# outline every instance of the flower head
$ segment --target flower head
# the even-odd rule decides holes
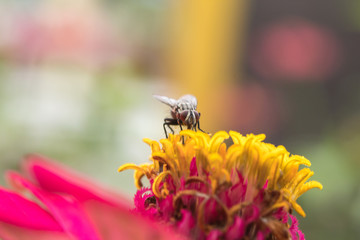
[[[91,181],[82,177],[70,170],[39,156],[29,156],[24,160],[23,173],[9,171],[6,176],[13,190],[0,187],[0,238],[7,240],[48,239],[92,239],[96,240],[141,239],[169,239],[174,240],[191,239],[304,239],[304,235],[299,229],[297,219],[291,214],[293,209],[305,217],[303,209],[296,201],[298,197],[311,188],[322,188],[321,184],[315,181],[307,181],[314,174],[307,167],[300,170],[299,165],[309,166],[310,162],[302,157],[289,154],[284,147],[262,142],[265,135],[251,135],[243,136],[235,132],[218,132],[212,137],[204,133],[187,130],[177,135],[170,135],[169,138],[160,140],[161,146],[158,142],[146,139],[152,150],[151,159],[153,163],[140,165],[127,164],[119,168],[119,172],[130,168],[135,169],[135,183],[139,189],[134,198],[135,208],[130,212],[130,206],[124,198],[113,192],[109,192]],[[141,180],[145,175],[151,183],[151,188],[143,187]],[[230,136],[233,142],[228,148],[224,142]],[[138,232],[138,225],[142,230]]]
[[[291,154],[282,146],[276,146],[263,142],[265,135],[249,135],[245,136],[233,131],[227,133],[223,131],[217,132],[211,137],[205,133],[186,130],[177,135],[170,135],[169,138],[160,140],[161,146],[158,142],[147,139],[143,140],[151,146],[152,151],[151,158],[152,163],[139,165],[127,164],[122,166],[117,170],[135,169],[134,177],[135,183],[139,190],[135,196],[135,207],[133,211],[159,221],[175,226],[177,230],[194,239],[239,239],[246,237],[261,239],[267,239],[270,235],[277,239],[304,239],[304,235],[298,228],[296,218],[291,215],[293,209],[305,218],[305,212],[296,200],[309,189],[316,188],[322,189],[322,185],[316,181],[307,181],[314,174],[307,166],[311,165],[310,161],[301,156]],[[144,176],[148,178],[151,184],[151,188],[144,188],[141,181]],[[233,142],[228,148],[224,141],[230,137]],[[300,165],[305,165],[300,171]]]

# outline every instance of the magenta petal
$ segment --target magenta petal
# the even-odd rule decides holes
[[[259,218],[260,214],[260,211],[258,207],[254,205],[251,205],[246,208],[245,209],[243,216],[243,220],[244,219],[246,223],[250,223],[255,221]]]
[[[281,208],[275,212],[273,216],[277,219],[284,223],[285,224],[289,223],[288,222],[288,215],[287,211],[282,208]]]
[[[191,162],[190,165],[190,176],[198,176],[198,172],[196,162],[196,158],[194,157]]]
[[[263,232],[259,231],[257,234],[256,239],[259,240],[265,240],[265,237]]]
[[[245,225],[246,225],[244,220],[238,216],[236,216],[234,220],[234,222],[232,226],[230,226],[226,234],[226,239],[228,240],[232,240],[241,239],[243,236],[245,232]]]
[[[196,222],[192,215],[190,211],[183,209],[182,208],[181,213],[182,217],[180,221],[179,221],[177,225],[177,230],[178,228],[179,232],[186,234],[184,235],[189,235],[192,229],[195,227],[196,223]]]
[[[113,206],[109,205],[96,201],[88,201],[83,205],[93,224],[97,229],[102,239],[107,240],[111,240],[128,239],[125,232],[130,226],[130,229],[136,227],[133,221],[131,221],[131,216],[129,211],[125,212]]]
[[[41,230],[37,230],[16,226],[9,224],[1,222],[0,223],[0,238],[4,240],[73,240],[71,237],[64,232],[52,231]]]
[[[51,161],[43,157],[35,155],[31,155],[26,158],[24,165],[25,171],[31,175],[31,177],[35,179],[42,188],[50,192],[67,193],[73,196],[81,202],[89,200],[96,200],[108,203],[108,204],[129,209],[131,205],[130,200],[120,195],[110,191],[108,191],[89,180],[77,173],[65,167]]]
[[[218,240],[221,235],[222,235],[221,231],[216,229],[217,230],[212,230],[208,235],[206,239],[207,240]]]
[[[184,240],[185,238],[176,234],[167,226],[160,225],[155,221],[153,221],[149,218],[145,218],[140,215],[132,214],[128,211],[123,210],[97,201],[90,201],[85,204],[86,210],[92,220],[100,233],[103,240],[168,240]]]
[[[163,215],[163,219],[165,219],[165,221],[169,221],[174,211],[173,200],[173,195],[168,195],[165,199],[159,200],[158,201],[159,208],[161,211]]]
[[[85,239],[90,240],[99,240],[98,235],[90,221],[88,217],[81,207],[79,202],[75,199],[70,196],[61,196],[61,195],[44,191],[32,184],[18,174],[14,173],[9,173],[8,176],[10,181],[11,181],[16,185],[21,185],[32,192],[49,210],[54,217],[68,234],[79,240]]]
[[[61,227],[50,214],[43,209],[35,203],[23,197],[16,193],[6,189],[0,187],[0,221],[23,227],[25,227],[40,230],[58,231],[62,231]]]
[[[150,188],[146,187],[142,188],[143,189],[138,190],[134,196],[134,200],[135,210],[140,213],[146,215],[146,213],[148,210],[146,204],[146,200],[149,198],[154,196],[154,194],[152,193]]]
[[[291,215],[290,216],[291,220],[292,224],[291,222],[291,227],[289,229],[290,233],[292,237],[292,239],[297,240],[305,240],[305,237],[301,230],[298,227],[298,221],[295,216]]]

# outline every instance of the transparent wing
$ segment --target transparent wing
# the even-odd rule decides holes
[[[176,105],[178,101],[174,99],[164,96],[156,95],[154,95],[152,96],[161,102],[166,104],[170,106],[171,107],[177,106]]]
[[[195,96],[188,94],[186,95],[185,95],[179,98],[178,101],[181,102],[189,102],[196,110],[197,104],[197,100]]]

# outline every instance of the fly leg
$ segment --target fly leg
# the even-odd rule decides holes
[[[170,127],[176,125],[179,125],[177,120],[172,118],[165,118],[164,121],[163,128],[167,139],[168,137],[168,135],[166,130],[166,126],[171,130],[172,134],[174,134],[174,130]]]
[[[202,132],[207,133],[201,129],[200,126],[200,122],[197,118],[197,123],[195,123],[194,127],[196,132],[196,125],[198,129]],[[201,115],[199,112],[198,115],[199,113],[199,119]],[[209,134],[208,132],[207,134]]]
[[[184,130],[183,129],[181,124],[178,119],[178,124],[180,128],[180,131]]]
[[[181,132],[183,130],[182,125],[179,119],[177,120],[179,121],[177,121]],[[184,143],[184,136],[182,136],[181,138],[182,140],[183,145]]]
[[[201,131],[205,133],[207,133],[201,129],[200,126],[200,122],[198,120],[197,124],[197,128]],[[196,124],[195,127],[196,129]]]

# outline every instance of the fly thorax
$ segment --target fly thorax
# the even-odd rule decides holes
[[[182,102],[178,104],[178,109],[181,111],[190,110],[194,110],[194,107],[191,103],[187,102]]]

